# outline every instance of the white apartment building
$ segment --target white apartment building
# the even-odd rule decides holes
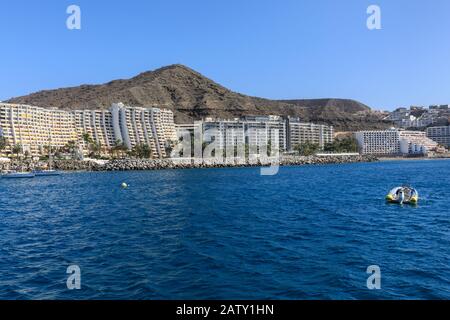
[[[261,146],[266,145],[277,146],[280,151],[287,151],[287,123],[282,117],[273,115],[269,116],[247,116],[240,119],[245,123],[245,129],[247,132],[246,143],[249,145],[257,145]]]
[[[214,142],[216,148],[220,150],[224,150],[228,147],[232,146],[235,147],[245,145],[246,137],[245,124],[237,119],[233,120],[220,120],[206,119],[202,124],[202,128],[203,142],[210,143]]]
[[[205,119],[202,123],[202,127],[203,141],[207,143],[215,142],[217,148],[223,150],[230,146],[235,147],[248,145],[251,148],[268,148],[268,146],[277,147],[281,151],[285,151],[287,146],[286,135],[286,123],[281,117],[275,116],[249,116],[238,119],[226,120],[217,120],[209,118]],[[259,150],[255,149],[255,152]]]
[[[109,110],[79,111],[75,111],[76,119],[80,118],[80,114],[84,115],[87,114],[87,121],[81,122],[77,120],[77,127],[80,138],[85,133],[89,133],[94,140],[102,145],[110,148],[115,146],[117,142],[124,143],[129,150],[138,145],[146,144],[151,148],[153,157],[166,157],[166,145],[177,140],[175,128],[173,112],[169,110],[154,108],[130,107],[118,102],[118,104],[113,104]]]
[[[308,142],[317,144],[323,149],[326,144],[334,141],[334,130],[332,126],[321,125],[302,122],[297,118],[289,118],[285,119],[279,116],[247,116],[239,119],[225,120],[215,120],[207,117],[202,123],[203,140],[208,143],[216,140],[217,148],[225,150],[227,146],[237,146],[241,145],[256,146],[277,146],[281,152],[291,151],[297,146]],[[183,126],[179,130],[186,130]]]
[[[434,151],[438,149],[438,144],[434,141],[428,138],[427,137],[425,132],[421,131],[400,131],[400,150],[402,154],[420,154],[427,155],[430,151]]]
[[[358,142],[361,154],[383,155],[390,156],[421,154],[426,155],[428,152],[436,150],[437,144],[426,137],[425,133],[420,131],[403,131],[395,129],[388,129],[390,130],[366,131],[361,131],[356,133],[355,136]]]
[[[19,145],[23,152],[32,155],[44,154],[46,147],[62,147],[72,141],[77,141],[77,134],[74,115],[64,111],[53,109],[48,109],[25,105],[0,103],[0,135],[7,139],[8,145],[3,152],[11,152],[12,146]]]
[[[7,139],[9,145],[4,152],[11,152],[12,146],[20,145],[24,152],[28,152],[32,155],[42,155],[46,146],[62,147],[73,141],[86,150],[87,148],[83,138],[84,134],[88,134],[96,142],[104,148],[111,148],[115,146],[117,141],[122,142],[130,149],[139,144],[146,144],[150,146],[154,157],[166,157],[166,146],[177,139],[172,111],[158,108],[139,108],[129,107],[122,104],[115,104],[108,110],[86,110],[66,111],[54,109],[48,109],[32,106],[0,103],[0,135]]]
[[[331,126],[321,125],[310,123],[301,122],[299,118],[288,118],[288,150],[293,150],[297,146],[303,144],[307,142],[312,143],[319,145],[322,150],[325,145],[334,141],[334,128]]]
[[[400,138],[399,131],[394,129],[389,130],[371,131],[360,131],[355,134],[355,137],[358,142],[361,154],[384,155],[400,155]]]
[[[84,141],[83,134],[89,134],[89,136],[103,147],[110,148],[114,146],[114,131],[112,125],[112,117],[111,113],[107,110],[77,110],[73,112],[75,119],[75,124],[77,129],[78,139],[82,144],[85,149],[87,148]]]
[[[450,147],[450,126],[440,126],[438,127],[433,127],[427,128],[426,134],[428,138],[432,139],[434,141],[439,144],[448,148]]]

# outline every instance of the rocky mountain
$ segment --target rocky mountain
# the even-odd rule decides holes
[[[231,118],[246,115],[279,115],[300,117],[306,121],[312,121],[334,125],[337,130],[356,130],[364,128],[382,128],[388,126],[377,114],[373,113],[369,107],[356,101],[339,99],[293,100],[272,100],[244,95],[231,91],[187,67],[182,65],[173,65],[143,73],[130,79],[116,80],[102,85],[83,85],[76,87],[42,91],[25,96],[10,99],[6,102],[34,105],[44,107],[54,107],[67,110],[109,108],[113,102],[122,102],[129,105],[138,106],[167,108],[174,111],[176,123],[188,123],[208,116],[223,118]]]

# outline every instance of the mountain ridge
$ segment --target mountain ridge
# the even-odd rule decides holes
[[[173,111],[177,123],[188,123],[205,117],[232,118],[247,115],[276,115],[300,117],[304,120],[333,125],[339,130],[358,130],[366,127],[371,129],[382,128],[387,126],[368,106],[357,101],[349,99],[316,99],[274,100],[246,95],[232,91],[219,84],[188,67],[181,64],[174,64],[151,71],[143,72],[131,78],[113,80],[103,84],[84,84],[79,86],[49,90],[44,90],[20,97],[12,98],[4,102],[35,105],[42,107],[51,107],[65,110],[86,109],[108,109],[112,103],[119,102],[139,107],[156,107],[167,108]]]

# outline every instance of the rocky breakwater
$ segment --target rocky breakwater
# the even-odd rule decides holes
[[[99,161],[57,160],[53,161],[51,167],[47,161],[17,160],[12,160],[8,162],[0,162],[0,172],[20,171],[46,170],[50,168],[55,170],[66,171],[118,171],[141,170],[183,169],[208,168],[245,167],[284,166],[313,165],[337,164],[378,161],[377,157],[367,156],[351,155],[353,156],[312,156],[308,157],[298,156],[283,156],[279,158],[265,158],[243,159],[239,158],[225,159],[172,159],[120,159],[108,161]]]
[[[52,161],[51,166],[48,161],[21,160],[16,159],[6,162],[0,162],[0,172],[18,171],[19,172],[28,172],[36,170],[46,170],[50,169],[62,171],[90,171],[94,166],[98,166],[98,164],[94,162],[89,161],[67,160],[58,160]]]
[[[205,168],[247,167],[258,167],[274,165],[285,166],[310,165],[338,164],[364,162],[373,162],[379,160],[371,156],[328,156],[324,157],[312,156],[308,157],[294,156],[284,156],[279,159],[269,158],[247,159],[229,159],[225,160],[213,159],[129,159],[113,160],[101,165],[95,164],[91,164],[91,170],[96,171],[117,171],[140,170],[182,169]]]

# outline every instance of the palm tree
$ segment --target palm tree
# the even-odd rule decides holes
[[[99,158],[101,155],[102,146],[100,142],[91,142],[89,146],[90,153],[90,157],[97,158]]]
[[[130,154],[136,157],[141,158],[151,158],[152,155],[150,146],[147,144],[138,144],[131,150]]]
[[[0,136],[0,152],[4,150],[9,144],[9,143],[6,137],[2,136]]]
[[[124,142],[120,140],[116,140],[115,143],[115,144],[111,150],[113,152],[113,156],[115,153],[116,155],[127,151],[128,149]]]
[[[77,149],[76,142],[74,141],[69,141],[66,145],[60,148],[55,152],[55,156],[57,156],[56,154],[60,155],[61,153],[70,154],[73,158],[76,154]]]
[[[14,145],[12,149],[12,153],[16,155],[17,158],[21,152],[22,153],[23,150],[22,145],[18,144]]]
[[[83,136],[83,141],[88,145],[94,142],[92,138],[89,133],[84,133]]]
[[[316,154],[320,149],[320,145],[307,141],[303,143],[296,146],[295,149],[299,154],[299,155],[306,156],[311,156]]]

